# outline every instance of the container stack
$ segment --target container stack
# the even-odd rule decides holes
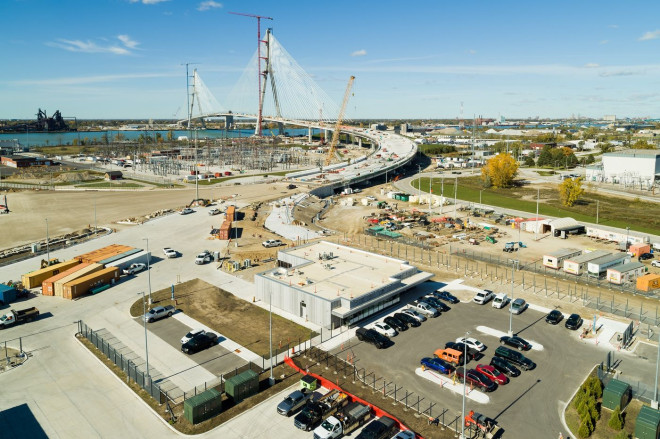
[[[71,260],[52,265],[48,267],[22,275],[22,282],[25,288],[29,289],[36,288],[42,285],[43,281],[51,277],[69,269],[81,263],[78,259],[73,259]]]
[[[99,264],[82,263],[47,279],[42,282],[42,295],[47,296],[55,296],[62,297],[62,288],[63,284],[78,278],[99,270],[103,268],[103,266]]]
[[[66,283],[63,286],[63,292],[62,297],[66,299],[72,300],[90,292],[92,289],[109,284],[113,284],[119,280],[120,273],[118,267],[109,267],[87,275]]]

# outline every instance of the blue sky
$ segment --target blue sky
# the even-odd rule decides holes
[[[201,77],[220,103],[228,97],[256,50],[256,19],[231,15],[229,11],[255,13],[275,18],[264,22],[262,28],[271,27],[279,42],[337,103],[341,100],[349,75],[357,76],[348,110],[351,117],[378,118],[456,118],[462,102],[466,119],[477,114],[493,118],[599,116],[603,115],[660,117],[660,2],[654,1],[472,1],[468,3],[439,1],[338,1],[164,0],[1,0],[3,62],[0,71],[0,118],[32,118],[39,108],[81,118],[160,118],[185,117],[185,68],[180,64],[194,61]]]

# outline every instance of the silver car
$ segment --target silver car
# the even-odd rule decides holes
[[[296,411],[304,406],[307,401],[313,394],[306,389],[297,390],[288,395],[277,407],[278,414],[286,416],[290,416],[296,412]]]

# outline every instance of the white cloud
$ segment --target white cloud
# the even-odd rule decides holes
[[[609,40],[601,40],[600,43],[602,45],[609,43]]]
[[[467,51],[469,52],[468,53],[472,55],[476,54],[477,52],[476,50],[472,49],[471,49]]]
[[[120,41],[121,45],[112,43],[112,42],[105,44],[99,44],[93,41],[87,40],[86,41],[80,40],[57,39],[55,42],[48,42],[45,44],[72,52],[93,53],[109,53],[117,55],[128,55],[132,54],[131,49],[134,49],[140,44],[126,35],[120,35],[116,37]],[[108,40],[102,37],[100,40],[107,42]]]
[[[643,36],[639,38],[639,42],[640,41],[652,40],[660,38],[660,30],[656,30],[654,31],[650,31],[646,32]]]
[[[220,3],[216,2],[212,0],[209,0],[201,2],[197,8],[198,11],[206,11],[215,8],[221,8],[224,6]]]
[[[136,48],[139,43],[133,40],[127,35],[118,35],[117,37],[126,47],[131,49]]]
[[[129,0],[131,4],[132,3],[141,3],[147,5],[157,4],[163,2],[168,1],[170,0]]]
[[[600,67],[600,64],[596,63],[587,63],[583,66],[586,68],[595,68]]]
[[[360,49],[362,50],[357,50],[351,53],[351,55],[352,57],[363,56],[367,55],[367,51],[364,49]]]
[[[181,74],[178,72],[173,72],[171,73],[154,73],[132,74],[101,75],[99,76],[73,77],[50,78],[48,79],[21,80],[10,82],[14,85],[31,85],[54,86],[61,86],[72,85],[79,86],[83,84],[104,83],[115,82],[130,79],[145,79],[169,77],[177,77]]]
[[[619,25],[617,24],[612,24],[607,27],[614,29],[618,29],[619,27]]]

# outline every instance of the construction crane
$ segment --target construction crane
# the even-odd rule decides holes
[[[352,87],[355,77],[351,76],[349,79],[343,100],[337,120],[328,152],[325,162],[326,167],[330,164],[334,155],[339,139],[341,125],[343,121],[346,108]]]

